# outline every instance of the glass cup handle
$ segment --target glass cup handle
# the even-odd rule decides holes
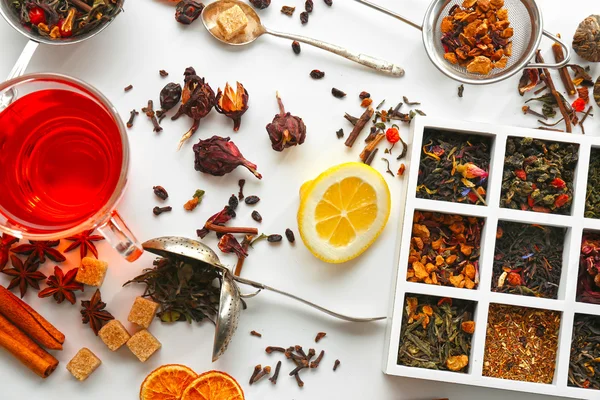
[[[7,81],[12,79],[23,75],[29,63],[39,44],[39,43],[33,40],[29,40],[18,59],[15,65],[9,74]],[[15,89],[12,88],[0,94],[0,112],[10,105],[16,98],[17,94]]]
[[[143,252],[143,249],[138,241],[117,212],[113,211],[109,220],[97,228],[99,232],[103,235],[113,248],[119,252],[127,261],[132,262],[138,259]]]

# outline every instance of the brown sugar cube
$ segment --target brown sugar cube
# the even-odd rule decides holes
[[[128,321],[134,323],[143,328],[148,328],[152,322],[155,316],[159,306],[159,304],[147,299],[141,297],[137,297],[134,302],[131,309],[128,317]]]
[[[83,381],[89,377],[101,364],[101,360],[97,358],[95,354],[87,348],[81,348],[77,353],[69,362],[66,367],[69,372],[77,379],[80,381]]]
[[[146,330],[141,330],[135,334],[127,341],[127,345],[132,352],[141,362],[145,362],[149,358],[159,349],[161,348],[161,344],[151,333]]]
[[[76,281],[83,284],[97,287],[101,286],[105,277],[108,265],[109,264],[105,262],[91,257],[84,257],[81,261],[81,265],[78,270],[76,277]]]
[[[98,334],[102,340],[108,347],[112,351],[116,351],[128,341],[131,337],[130,335],[120,322],[116,320],[111,320],[105,325],[101,328]]]

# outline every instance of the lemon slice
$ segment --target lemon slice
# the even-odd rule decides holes
[[[297,218],[300,234],[304,243],[312,254],[324,261],[332,263],[341,263],[355,258],[364,252],[378,237],[386,225],[390,211],[390,193],[386,182],[381,174],[363,163],[353,162],[339,165],[326,170],[314,180],[306,182],[300,189],[300,204]]]

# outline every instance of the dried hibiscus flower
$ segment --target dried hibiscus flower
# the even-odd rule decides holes
[[[233,131],[237,132],[240,127],[242,115],[247,111],[248,107],[249,94],[241,83],[237,82],[237,91],[234,91],[232,87],[227,83],[226,84],[223,93],[219,87],[217,94],[215,107],[218,112],[232,119],[234,123]]]
[[[239,166],[244,166],[254,174],[259,179],[263,178],[261,174],[257,172],[257,166],[244,158],[235,144],[231,142],[229,137],[225,138],[214,136],[211,139],[201,140],[192,148],[195,154],[195,170],[210,174],[214,176],[222,176],[232,171]]]
[[[284,106],[278,92],[276,95],[279,106],[280,113],[276,115],[271,123],[265,126],[272,144],[272,148],[277,151],[282,151],[286,148],[303,144],[306,136],[306,126],[300,117],[294,116],[287,112],[286,114]]]
[[[219,241],[218,246],[221,251],[225,253],[234,253],[240,258],[244,258],[248,256],[248,254],[242,247],[235,237],[231,234],[228,233],[223,235]]]
[[[206,83],[204,79],[196,75],[196,71],[190,66],[184,73],[185,79],[185,85],[182,94],[182,104],[177,112],[172,118],[172,120],[178,119],[181,115],[186,114],[194,120],[193,124],[189,131],[184,134],[179,142],[178,149],[193,135],[198,128],[201,119],[207,116],[215,105],[216,101],[215,93],[210,86]]]

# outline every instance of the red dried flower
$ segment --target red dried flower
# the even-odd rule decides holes
[[[276,115],[271,123],[265,126],[272,144],[273,149],[280,152],[287,148],[303,144],[306,137],[306,127],[301,117],[291,115],[288,111],[287,114],[281,99],[278,93],[276,94],[280,112],[280,113]]]
[[[535,206],[535,202],[533,198],[532,198],[530,194],[528,197],[528,203],[529,207],[533,207]]]
[[[584,99],[580,98],[577,98],[572,104],[573,109],[578,112],[582,112],[585,111],[585,107],[586,103]]]
[[[386,131],[386,137],[387,141],[393,144],[398,142],[400,140],[400,136],[398,128],[394,125]]]
[[[507,278],[509,285],[514,286],[521,286],[522,284],[521,276],[518,273],[514,272],[510,272]]]
[[[210,174],[214,176],[222,176],[231,172],[239,166],[244,166],[254,174],[258,179],[262,179],[262,175],[256,171],[257,166],[244,158],[235,144],[231,142],[229,137],[225,138],[214,136],[212,138],[200,141],[192,147],[195,154],[195,170]]]
[[[219,241],[218,245],[219,249],[225,253],[234,253],[240,258],[247,258],[248,254],[241,246],[240,244],[234,236],[230,234],[224,234]]]
[[[522,169],[517,169],[519,170],[515,170],[515,175],[520,179],[523,181],[525,181],[527,180],[527,176],[526,172]]]
[[[557,208],[563,207],[564,205],[568,203],[570,199],[569,195],[565,194],[560,194],[555,200],[554,206]]]
[[[234,91],[228,83],[226,83],[223,93],[219,87],[217,94],[215,109],[220,113],[225,115],[233,120],[234,124],[233,130],[237,132],[240,127],[242,115],[248,110],[248,105],[249,95],[247,91],[241,83],[237,82],[237,91]]]
[[[560,178],[555,178],[551,183],[552,186],[559,189],[564,189],[566,186],[566,182]]]

